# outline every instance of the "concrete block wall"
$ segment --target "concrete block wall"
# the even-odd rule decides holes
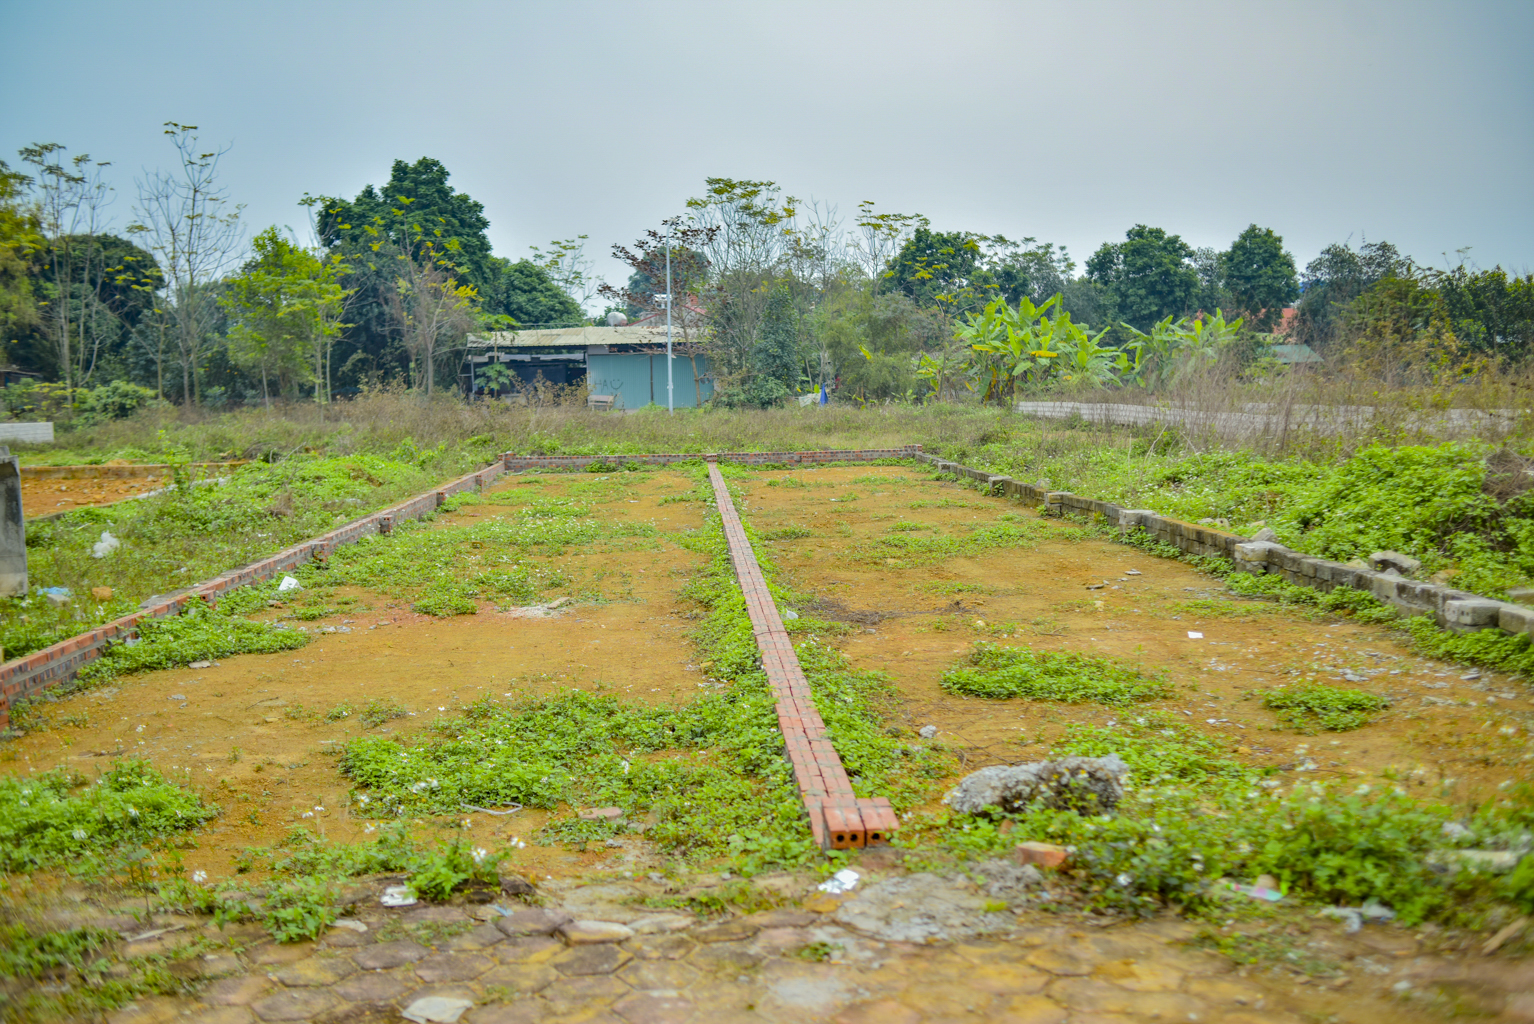
[[[1128,510],[1114,504],[1038,487],[921,453],[914,457],[933,466],[939,472],[981,484],[989,493],[1000,494],[1042,507],[1047,513],[1096,515],[1117,526],[1122,535],[1138,529],[1186,554],[1217,556],[1231,560],[1238,570],[1255,574],[1274,573],[1293,583],[1323,591],[1345,586],[1367,592],[1404,616],[1430,615],[1443,628],[1461,632],[1494,628],[1510,633],[1534,633],[1534,608],[1498,601],[1437,584],[1408,579],[1393,573],[1362,569],[1299,553],[1274,542],[1259,542],[1205,525],[1189,523],[1144,510]]]
[[[482,488],[506,473],[500,462],[459,478],[441,487],[353,521],[323,535],[295,544],[266,558],[226,572],[171,595],[154,596],[142,604],[141,610],[0,666],[0,731],[9,727],[9,712],[15,701],[36,695],[49,686],[74,679],[80,668],[101,655],[109,644],[132,637],[143,620],[177,614],[193,600],[216,603],[219,597],[236,588],[272,578],[313,560],[324,560],[339,547],[375,533],[388,533],[397,522],[418,518],[437,509],[450,495]]]

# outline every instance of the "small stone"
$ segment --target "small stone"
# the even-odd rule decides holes
[[[527,879],[512,873],[500,874],[499,881],[501,890],[508,895],[533,895],[535,891],[534,887]]]
[[[393,942],[383,943],[361,949],[353,957],[354,962],[360,967],[366,970],[385,970],[414,963],[428,955],[429,950],[414,942],[407,940],[398,940]]]
[[[286,987],[329,987],[355,972],[356,968],[349,962],[338,957],[314,957],[297,962],[276,973],[275,978]]]
[[[539,908],[527,908],[502,918],[495,922],[497,928],[510,937],[529,935],[549,935],[571,920],[570,915],[562,911]]]
[[[1027,994],[1015,997],[1000,1010],[995,1019],[1012,1024],[1061,1024],[1070,1017],[1067,1010],[1048,998],[1038,994]]]
[[[593,944],[622,942],[634,936],[635,932],[627,926],[619,923],[600,921],[572,921],[564,924],[557,930],[567,943],[573,946]]]
[[[499,985],[512,989],[519,993],[525,994],[538,992],[559,978],[557,972],[545,964],[510,964],[496,967],[480,978],[480,983],[486,986]]]
[[[309,988],[283,991],[254,1003],[251,1008],[259,1018],[265,1021],[308,1021],[333,1008],[337,1003],[336,997],[323,989]]]
[[[1048,843],[1029,841],[1017,845],[1012,853],[1018,864],[1047,868],[1057,868],[1069,858],[1069,850],[1065,847]]]
[[[455,951],[471,951],[484,949],[504,942],[507,936],[491,923],[486,923],[477,926],[465,933],[454,937],[446,943],[446,948]]]
[[[727,943],[716,943],[700,946],[689,959],[690,963],[704,970],[734,973],[750,970],[762,962],[764,956],[752,949],[745,943],[731,942]]]
[[[757,926],[739,920],[735,920],[695,931],[692,938],[701,943],[709,943],[738,941],[754,937],[760,931]]]
[[[918,731],[918,735],[924,739],[933,739],[937,734],[938,730],[935,725],[928,725],[921,727]]]
[[[692,1013],[694,1004],[679,994],[667,994],[640,992],[624,998],[613,1005],[613,1012],[632,1024],[666,1024],[687,1019]]]
[[[586,976],[611,974],[631,959],[630,955],[612,943],[601,943],[573,947],[550,961],[551,965],[562,974],[569,976]]]
[[[637,935],[663,934],[683,930],[694,925],[694,919],[690,916],[675,914],[663,914],[641,918],[629,924],[629,928]]]
[[[416,975],[428,983],[468,981],[478,977],[490,969],[493,963],[484,956],[470,953],[433,954],[416,964]]]
[[[333,991],[348,1001],[374,1003],[391,1002],[410,989],[411,985],[401,978],[391,974],[370,971],[357,974],[337,984]]]
[[[697,947],[692,940],[681,934],[636,938],[624,944],[623,948],[637,958],[643,960],[676,960],[683,959]]]
[[[473,1007],[473,1001],[437,996],[429,996],[414,1001],[401,1012],[403,1017],[418,1024],[456,1024],[462,1014]]]
[[[854,1004],[833,1018],[833,1024],[917,1024],[922,1017],[916,1010],[890,999],[882,999],[877,1001]]]
[[[581,820],[594,821],[617,821],[624,818],[625,813],[620,807],[604,807],[600,808],[586,808],[578,811],[578,816]]]
[[[1062,977],[1084,977],[1091,974],[1095,965],[1089,957],[1053,946],[1045,946],[1029,954],[1025,959],[1026,963],[1050,974]]]
[[[668,990],[683,990],[692,987],[699,978],[699,971],[690,965],[668,960],[637,960],[623,967],[617,976],[638,990],[645,991]]]

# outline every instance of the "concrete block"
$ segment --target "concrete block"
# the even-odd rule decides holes
[[[1505,603],[1483,598],[1455,599],[1445,602],[1442,613],[1443,624],[1450,629],[1480,629],[1496,626]]]
[[[1272,542],[1251,541],[1235,544],[1233,553],[1236,560],[1248,563],[1266,565],[1270,562],[1273,552],[1282,547]]]
[[[6,446],[0,446],[0,596],[13,597],[25,596],[28,591],[28,569],[25,536],[25,523],[22,505],[19,461]]]
[[[1504,602],[1499,605],[1498,622],[1499,628],[1510,633],[1529,633],[1534,634],[1534,608],[1512,603]]]

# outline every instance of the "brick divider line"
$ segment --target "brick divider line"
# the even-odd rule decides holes
[[[17,700],[37,694],[50,685],[72,680],[82,666],[99,657],[110,643],[133,636],[143,621],[180,613],[193,599],[216,603],[219,596],[239,587],[264,580],[313,560],[324,560],[340,546],[351,544],[370,534],[388,534],[399,521],[418,518],[438,508],[448,497],[466,490],[479,490],[506,473],[504,464],[500,462],[450,481],[444,485],[348,523],[336,529],[177,592],[147,599],[139,610],[0,666],[0,730],[9,729],[11,708]]]
[[[887,798],[859,799],[816,711],[807,681],[718,467],[716,457],[707,457],[708,470],[736,578],[742,592],[768,681],[776,702],[779,725],[796,784],[807,811],[813,835],[821,848],[844,849],[885,843],[899,823]]]

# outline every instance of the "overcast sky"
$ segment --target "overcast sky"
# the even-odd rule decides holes
[[[114,163],[119,224],[129,216],[135,173],[170,161],[162,121],[198,124],[206,141],[230,144],[223,172],[253,231],[274,223],[305,229],[302,193],[348,196],[387,179],[392,160],[433,156],[447,164],[454,185],[484,204],[496,253],[519,259],[530,244],[585,233],[608,279],[625,276],[605,252],[680,210],[709,175],[775,180],[793,194],[835,203],[845,217],[867,198],[883,210],[926,214],[935,226],[1064,243],[1078,262],[1137,222],[1163,227],[1196,245],[1223,248],[1250,222],[1278,230],[1302,267],[1329,241],[1389,240],[1420,262],[1440,265],[1464,246],[1479,265],[1534,269],[1534,2],[1435,3],[888,2],[602,3],[91,2],[0,0],[0,32],[8,41],[0,157],[30,142],[55,141]]]

